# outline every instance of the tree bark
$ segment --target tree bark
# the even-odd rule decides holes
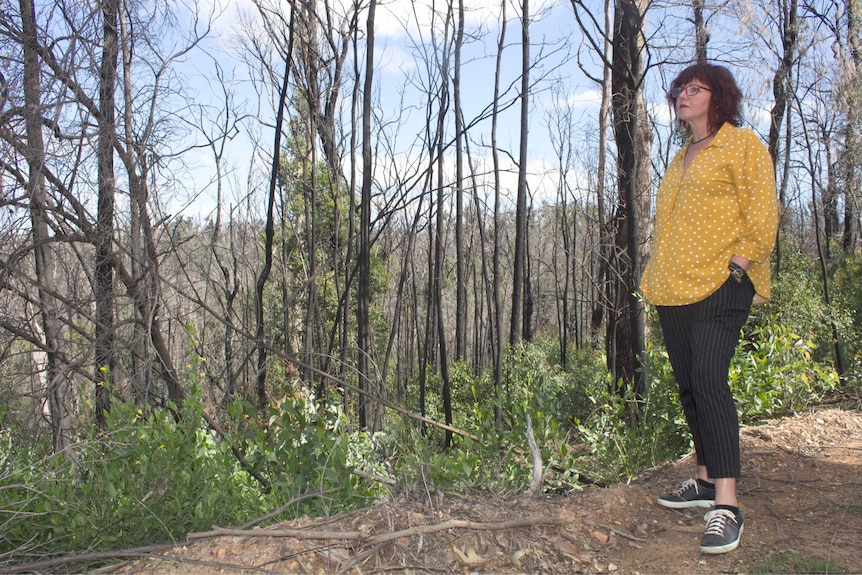
[[[495,64],[494,87],[494,94],[492,106],[491,149],[492,157],[494,189],[494,208],[493,219],[494,225],[493,266],[493,291],[494,360],[495,422],[498,428],[502,426],[502,381],[504,348],[502,303],[501,288],[501,229],[502,225],[501,210],[501,182],[499,156],[497,144],[497,133],[499,114],[499,104],[502,58],[505,42],[507,23],[506,12],[507,0],[501,0],[500,34],[498,40]]]
[[[520,104],[521,103],[518,177],[515,221],[515,243],[513,267],[513,275],[512,308],[510,324],[509,343],[513,346],[519,343],[523,331],[522,320],[522,313],[526,257],[527,195],[527,176],[529,111],[529,85],[530,51],[529,23],[530,21],[529,0],[522,0],[521,5],[522,54]]]
[[[115,178],[114,169],[114,148],[116,141],[115,112],[115,92],[119,51],[118,30],[119,0],[103,0],[101,4],[103,21],[103,46],[100,73],[100,106],[101,113],[97,151],[98,165],[98,189],[94,278],[94,294],[96,309],[95,341],[94,345],[96,394],[95,402],[96,424],[99,430],[106,430],[106,416],[110,403],[109,389],[114,368],[114,266],[113,259]]]
[[[45,148],[42,134],[40,72],[36,15],[33,0],[20,0],[23,51],[24,55],[24,88],[27,142],[26,155],[28,170],[27,190],[33,241],[34,265],[38,287],[39,317],[37,331],[41,331],[44,339],[44,373],[40,379],[47,384],[47,388],[38,390],[46,395],[51,426],[54,453],[63,453],[68,459],[72,457],[71,447],[72,420],[69,402],[71,389],[65,377],[61,359],[61,327],[55,280],[56,262],[49,231],[47,190],[43,170],[45,163]]]
[[[463,206],[464,178],[464,130],[461,109],[461,56],[464,33],[464,0],[458,0],[458,20],[454,48],[453,107],[455,113],[456,167],[455,185],[456,203],[455,232],[456,242],[456,338],[455,361],[463,360],[466,356],[467,336],[467,293],[464,269]]]
[[[648,166],[648,132],[642,119],[644,115],[642,105],[643,77],[642,60],[644,15],[637,0],[616,0],[614,32],[613,78],[612,82],[613,94],[614,129],[618,151],[617,183],[618,187],[618,200],[615,218],[615,262],[617,267],[615,295],[607,332],[609,370],[613,375],[614,386],[620,385],[619,391],[628,386],[638,398],[646,391],[645,326],[643,307],[637,296],[641,267],[641,241],[643,204],[648,200],[648,179],[643,179],[643,172]]]
[[[274,224],[274,209],[280,165],[282,128],[290,76],[294,28],[293,23],[295,11],[292,10],[288,51],[285,60],[285,66],[277,109],[270,180],[269,187],[265,228],[264,259],[264,264],[257,278],[255,306],[256,314],[256,329],[255,334],[258,360],[257,365],[256,385],[257,403],[259,409],[264,409],[268,403],[266,378],[267,364],[267,345],[265,339],[265,325],[264,294],[266,283],[271,272],[273,259]]]
[[[366,32],[367,36],[365,71],[362,108],[362,154],[363,166],[361,192],[359,206],[360,215],[359,232],[357,314],[357,341],[358,353],[357,366],[360,390],[368,392],[370,385],[369,361],[371,352],[370,311],[370,261],[371,239],[371,201],[373,178],[373,153],[371,137],[371,118],[373,91],[374,53],[374,36],[376,0],[369,0]],[[369,405],[365,394],[361,394],[358,400],[359,427],[363,429],[367,428],[369,417]]]

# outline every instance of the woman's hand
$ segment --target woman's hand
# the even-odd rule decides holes
[[[741,256],[733,255],[730,261],[734,263],[740,267],[747,272],[750,265],[750,260]]]

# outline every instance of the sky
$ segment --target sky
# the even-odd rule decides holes
[[[553,193],[545,190],[555,184],[548,174],[555,162],[545,126],[546,109],[565,107],[595,123],[599,99],[598,90],[578,72],[573,62],[562,63],[572,58],[574,21],[569,3],[555,0],[538,0],[531,3],[534,20],[531,26],[532,57],[539,63],[532,76],[569,76],[556,95],[550,91],[551,80],[544,80],[540,88],[531,93],[530,166],[531,188],[537,196]],[[420,90],[404,80],[415,71],[417,76],[425,75],[415,69],[424,63],[415,45],[427,38],[431,20],[430,1],[388,0],[378,3],[375,32],[375,50],[377,65],[375,76],[383,117],[392,120],[401,113],[402,103],[409,109],[410,118],[400,132],[399,145],[409,148],[415,138],[403,135],[420,133],[425,121],[425,109],[410,107],[422,98]],[[465,117],[468,122],[487,109],[493,98],[494,61],[499,27],[500,6],[491,6],[486,0],[466,0],[466,35],[481,36],[481,41],[468,41],[465,46],[461,92]],[[248,73],[244,64],[232,57],[235,52],[235,37],[240,29],[241,13],[256,14],[257,10],[250,0],[210,0],[201,7],[215,9],[220,15],[215,23],[213,36],[207,43],[207,50],[218,55],[229,77],[242,78]],[[207,217],[215,204],[212,185],[206,186],[213,173],[212,153],[201,149],[193,161],[197,165],[187,186],[194,190],[195,199],[185,208],[183,215]],[[519,13],[510,5],[507,9],[508,27],[502,86],[515,82],[512,90],[519,90],[517,79],[521,62]],[[498,132],[498,146],[507,151],[500,156],[505,162],[510,154],[517,157],[519,106],[514,106],[501,117]],[[229,157],[235,166],[235,186],[242,186],[254,149],[250,138],[243,134],[230,143]],[[489,143],[490,120],[485,120],[480,129],[473,130],[478,141],[471,144],[478,171],[490,163],[489,151],[481,146]],[[197,58],[190,62],[200,76],[198,97],[203,101],[212,96],[203,77],[212,73],[212,61],[206,58]],[[254,110],[252,102],[258,96],[240,81],[235,85],[240,99],[246,99],[248,111]],[[516,175],[512,169],[504,178],[503,185],[508,190],[516,189]],[[414,150],[404,149],[402,158],[405,165],[415,161]],[[272,148],[272,134],[261,134],[261,145]],[[178,211],[189,198],[177,196],[173,208]],[[562,65],[568,67],[556,73],[552,68]],[[571,84],[572,79],[581,79],[581,84]]]
[[[547,125],[552,110],[564,110],[571,114],[580,131],[573,135],[582,161],[595,148],[599,98],[598,87],[580,71],[576,57],[579,49],[588,54],[580,38],[570,2],[558,0],[534,0],[531,7],[534,17],[530,30],[532,47],[531,56],[537,66],[531,72],[532,78],[545,77],[530,94],[529,187],[536,201],[552,200],[557,181],[555,155]],[[406,166],[419,162],[413,134],[422,133],[425,120],[425,108],[413,107],[423,100],[422,87],[413,85],[409,79],[427,76],[422,70],[424,56],[416,47],[428,38],[428,28],[432,23],[430,5],[433,0],[384,0],[378,4],[375,31],[375,52],[377,64],[374,77],[383,118],[392,122],[405,109],[409,117],[400,129],[398,140],[401,165],[380,167],[404,170]],[[500,7],[483,0],[465,0],[467,19],[466,34],[477,39],[465,44],[461,92],[465,117],[468,123],[492,102],[496,44],[499,32]],[[212,38],[206,43],[209,53],[216,55],[228,76],[238,80],[234,85],[239,99],[245,101],[248,113],[256,110],[258,96],[244,80],[248,73],[245,64],[234,58],[242,13],[256,15],[258,10],[250,0],[202,0],[201,6],[219,11]],[[212,179],[213,165],[211,152],[202,149],[193,162],[197,165],[188,184],[196,199],[192,202],[178,196],[175,206],[178,211],[186,203],[184,215],[207,217],[215,204],[213,186],[206,184]],[[243,132],[231,141],[228,155],[234,171],[230,181],[235,198],[246,194],[248,168],[254,155],[253,134]],[[507,9],[508,24],[502,86],[514,82],[512,96],[520,89],[517,83],[521,62],[519,14],[511,4]],[[500,157],[517,156],[519,133],[519,108],[516,104],[501,116],[497,145],[506,152]],[[471,145],[478,172],[491,163],[488,150],[490,119],[471,131],[475,140]],[[671,124],[671,115],[663,96],[663,87],[655,87],[646,95],[653,115],[660,123]],[[213,65],[211,59],[195,58],[188,63],[201,75],[199,97],[203,101],[212,96],[203,77],[212,74]],[[583,183],[589,176],[586,165],[577,165],[570,175],[574,184]],[[504,176],[503,187],[513,193],[516,188],[516,175],[513,168]],[[259,143],[267,155],[271,153],[272,133],[258,133]],[[271,116],[271,106],[263,101],[262,112]],[[590,65],[588,58],[582,55],[581,64]],[[448,168],[454,170],[454,161],[449,160]]]

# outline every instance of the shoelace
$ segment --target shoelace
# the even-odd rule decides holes
[[[684,481],[681,486],[676,493],[677,496],[681,496],[684,492],[693,487],[696,493],[699,493],[699,486],[696,480],[690,478]]]
[[[736,520],[735,514],[733,512],[726,509],[714,509],[705,514],[705,519],[708,524],[704,535],[715,535],[720,537],[723,536],[727,523]]]

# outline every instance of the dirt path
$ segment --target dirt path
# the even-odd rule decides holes
[[[541,500],[501,500],[485,495],[473,497],[433,495],[408,501],[388,502],[330,518],[303,519],[246,535],[209,537],[151,559],[124,564],[109,571],[115,573],[415,573],[688,573],[862,572],[862,414],[856,411],[824,410],[742,430],[743,474],[740,484],[740,503],[746,519],[742,545],[734,552],[718,556],[701,555],[698,547],[704,524],[701,512],[668,510],[655,504],[655,495],[674,488],[693,471],[691,456],[648,472],[629,484],[605,489],[590,488],[560,498]],[[330,531],[330,539],[312,539],[308,535],[324,536]]]

